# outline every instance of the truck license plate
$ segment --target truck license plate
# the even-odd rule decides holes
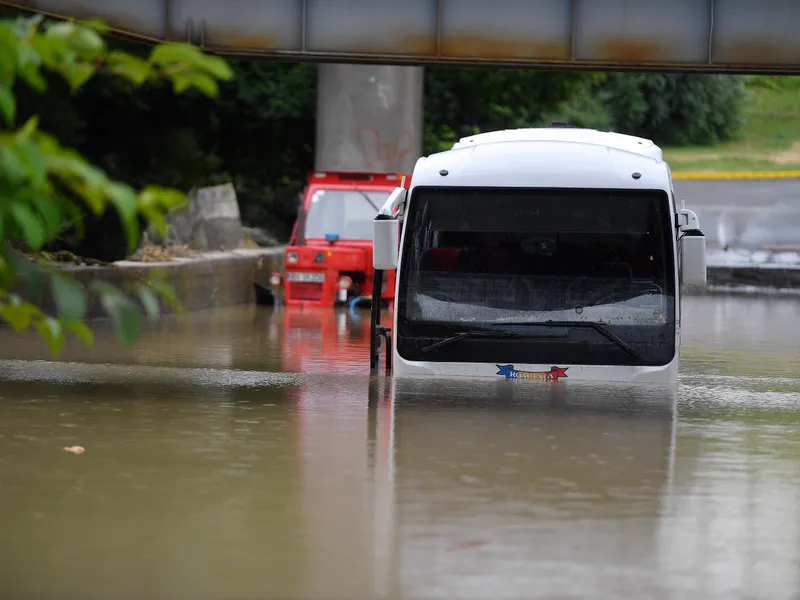
[[[325,278],[324,273],[314,273],[292,272],[287,273],[287,281],[301,283],[323,283]]]

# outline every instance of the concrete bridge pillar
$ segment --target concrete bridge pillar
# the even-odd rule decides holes
[[[316,170],[328,170],[378,172],[411,172],[422,151],[423,131],[423,95],[424,71],[422,67],[334,64],[319,64],[318,77],[317,118],[315,165]]]

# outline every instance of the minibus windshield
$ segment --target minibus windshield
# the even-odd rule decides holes
[[[675,354],[675,259],[669,198],[664,191],[618,190],[486,188],[416,188],[409,203],[397,302],[399,354],[409,360],[473,362],[666,365]],[[431,345],[473,329],[490,332],[479,335],[460,335],[453,343]],[[493,329],[503,330],[504,335],[490,335]]]

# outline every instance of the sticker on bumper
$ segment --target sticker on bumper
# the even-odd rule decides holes
[[[522,371],[514,369],[514,365],[496,365],[499,370],[497,375],[503,376],[507,379],[519,379],[543,381],[557,381],[561,378],[568,378],[566,372],[570,367],[561,368],[553,365],[549,371]]]

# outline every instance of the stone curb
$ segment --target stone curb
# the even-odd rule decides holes
[[[168,262],[153,262],[121,261],[105,266],[83,266],[67,265],[58,268],[68,272],[80,282],[86,284],[93,280],[99,279],[121,288],[124,284],[153,278],[158,278],[172,285],[180,302],[187,311],[201,310],[219,307],[251,303],[255,301],[254,281],[267,281],[271,273],[282,270],[284,247],[249,249],[204,253],[196,257],[178,258]],[[14,290],[52,315],[56,311],[49,288],[35,295],[23,289]],[[87,310],[87,319],[105,318],[106,313],[94,298]],[[161,305],[164,313],[172,312],[169,306]]]

